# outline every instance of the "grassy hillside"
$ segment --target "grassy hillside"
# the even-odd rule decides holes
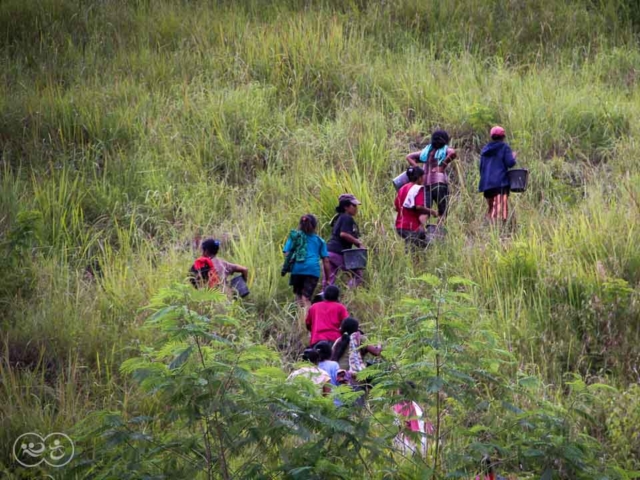
[[[428,289],[412,279],[425,273],[466,278],[476,285],[468,291],[474,311],[465,319],[476,342],[484,330],[495,333],[496,347],[514,355],[508,377],[539,376],[535,396],[576,417],[575,379],[600,386],[573,432],[593,436],[600,446],[599,464],[640,470],[640,404],[637,399],[640,363],[640,161],[640,54],[637,48],[640,6],[625,0],[518,1],[477,0],[368,2],[364,1],[137,1],[6,0],[0,3],[0,271],[0,446],[0,472],[27,476],[11,459],[12,442],[23,432],[72,431],[93,412],[107,410],[134,416],[154,411],[153,402],[119,366],[157,340],[155,332],[143,326],[150,312],[143,309],[160,290],[183,280],[194,257],[190,242],[196,234],[225,238],[222,257],[249,266],[251,297],[229,307],[242,342],[265,345],[273,355],[265,363],[289,371],[303,345],[290,290],[280,275],[282,241],[303,213],[317,213],[326,239],[337,196],[349,190],[363,202],[358,219],[371,255],[366,288],[345,294],[345,303],[371,336],[384,342],[394,331],[403,298],[423,299]],[[460,156],[454,167],[448,239],[420,256],[407,256],[393,229],[393,179],[405,166],[404,156],[436,128],[447,129]],[[492,124],[503,124],[520,163],[532,172],[529,191],[511,197],[516,222],[509,235],[483,225],[484,201],[477,192],[479,151]],[[518,457],[504,454],[506,472],[517,472]],[[553,479],[577,476],[551,463]],[[98,447],[86,445],[84,459],[99,456]]]

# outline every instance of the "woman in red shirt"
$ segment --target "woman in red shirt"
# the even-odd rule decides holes
[[[420,215],[435,216],[439,215],[436,211],[426,206],[425,190],[423,185],[424,181],[425,173],[423,169],[419,167],[410,167],[406,172],[410,182],[406,184],[398,191],[394,204],[397,215],[395,225],[396,231],[408,244],[412,244],[422,248],[426,248],[429,242],[420,219]]]

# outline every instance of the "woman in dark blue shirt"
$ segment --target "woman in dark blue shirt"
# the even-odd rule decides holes
[[[481,152],[480,165],[480,174],[479,191],[483,193],[488,207],[486,218],[492,222],[500,218],[505,223],[508,217],[508,198],[510,191],[510,184],[507,171],[516,164],[516,155],[505,141],[506,134],[504,128],[495,125],[490,132],[492,141],[485,145]]]

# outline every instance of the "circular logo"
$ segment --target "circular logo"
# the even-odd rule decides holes
[[[14,443],[13,448],[13,455],[16,461],[21,465],[27,468],[35,467],[39,465],[43,462],[52,467],[59,468],[69,463],[73,457],[75,452],[75,448],[72,440],[64,433],[56,432],[49,434],[44,438],[38,433],[29,432],[18,437]]]

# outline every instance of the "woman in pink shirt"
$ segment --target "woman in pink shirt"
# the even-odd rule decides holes
[[[454,149],[448,146],[450,138],[447,132],[442,130],[434,131],[431,138],[431,143],[425,147],[422,151],[413,152],[406,156],[408,163],[412,166],[422,165],[426,173],[424,182],[426,193],[426,206],[431,208],[434,203],[437,205],[438,214],[441,223],[445,218],[448,210],[449,180],[445,170],[451,162],[455,159],[457,155]]]

